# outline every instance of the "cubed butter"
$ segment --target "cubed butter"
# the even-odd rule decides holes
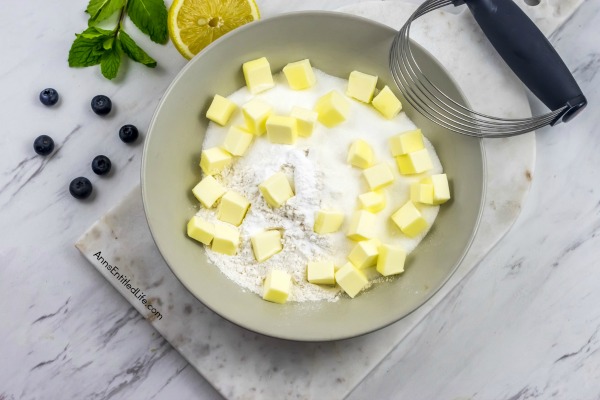
[[[406,253],[402,247],[383,244],[379,246],[379,253],[376,270],[383,276],[388,276],[401,273],[404,271],[404,266],[406,257]]]
[[[378,77],[370,75],[357,71],[352,71],[349,76],[348,85],[346,95],[362,102],[367,103],[371,103],[376,87]]]
[[[212,147],[202,151],[201,154],[200,166],[204,173],[208,175],[212,175],[220,173],[224,169],[231,164],[232,160],[232,155],[225,150],[219,147]]]
[[[368,185],[372,191],[378,190],[392,183],[394,179],[393,173],[390,167],[386,162],[382,162],[366,169],[363,171],[363,175]]]
[[[254,135],[244,130],[242,127],[232,126],[228,131],[223,144],[223,148],[230,153],[235,156],[241,156],[245,154],[251,143],[253,139]]]
[[[187,235],[192,238],[208,246],[212,241],[214,236],[214,224],[203,219],[197,216],[193,216],[189,221],[187,225]]]
[[[411,131],[405,132],[394,136],[389,139],[389,145],[391,153],[394,157],[417,151],[425,148],[422,133],[420,129],[416,129]]]
[[[298,133],[297,122],[295,118],[288,116],[271,115],[266,122],[267,137],[272,143],[292,145],[297,141]]]
[[[263,292],[263,299],[272,302],[282,304],[286,302],[289,295],[291,283],[291,276],[285,271],[273,269],[267,275],[264,283]]]
[[[336,232],[339,230],[344,220],[344,215],[341,211],[332,209],[322,209],[316,212],[314,226],[313,231],[319,234],[324,234]]]
[[[360,139],[353,142],[350,146],[347,158],[347,162],[352,165],[356,167],[364,169],[372,166],[374,159],[374,152],[372,148],[366,141]]]
[[[373,191],[361,194],[358,197],[359,208],[366,210],[370,212],[375,213],[379,212],[385,208],[386,204],[386,196],[383,190]]]
[[[410,198],[413,203],[417,203],[428,204],[433,205],[433,184],[427,184],[418,182],[411,184],[410,189]]]
[[[333,90],[319,98],[316,103],[314,110],[318,113],[318,118],[319,122],[329,128],[333,127],[346,120],[350,110],[350,101],[337,91]]]
[[[221,199],[218,209],[217,218],[222,221],[236,226],[240,225],[245,217],[250,205],[249,201],[241,195],[233,191],[228,191]]]
[[[347,237],[355,241],[359,241],[371,239],[375,236],[376,215],[370,212],[363,210],[355,211],[350,221],[349,228],[347,233]]]
[[[290,87],[295,90],[301,90],[309,88],[315,84],[316,80],[312,67],[308,58],[300,61],[289,63],[282,69]]]
[[[335,269],[333,261],[320,261],[318,262],[309,262],[307,266],[307,278],[310,283],[316,284],[335,285]]]
[[[266,122],[268,118],[272,113],[273,109],[269,104],[259,99],[254,99],[242,106],[242,112],[248,131],[258,136],[260,136],[266,132]]]
[[[390,119],[394,118],[402,109],[402,104],[388,86],[386,86],[372,99],[372,104],[376,110],[378,110],[385,118]]]
[[[283,249],[281,232],[278,230],[269,230],[253,235],[251,238],[251,243],[255,258],[259,262],[263,262],[279,252]]]
[[[297,123],[298,135],[302,137],[310,137],[312,134],[318,117],[318,113],[314,111],[305,108],[294,106],[291,111],[290,116],[296,119]]]
[[[420,150],[402,155],[396,157],[398,168],[401,174],[406,175],[420,173],[427,171],[433,168],[433,166],[428,150],[424,148]]]
[[[207,109],[206,117],[210,120],[223,126],[227,124],[231,116],[237,108],[237,106],[235,103],[224,97],[219,95],[215,95],[208,110]]]
[[[368,283],[368,281],[364,273],[353,266],[352,263],[348,262],[338,270],[335,274],[335,280],[344,291],[353,299]]]
[[[410,237],[416,237],[426,229],[428,225],[421,213],[410,200],[395,212],[391,217],[393,221],[404,234]]]
[[[353,248],[348,256],[349,261],[358,269],[362,269],[374,266],[376,265],[379,253],[378,248],[381,243],[380,243],[378,239],[372,239],[364,241],[358,242]]]
[[[207,208],[211,208],[216,202],[219,199],[225,194],[226,188],[219,183],[213,176],[207,174],[192,190],[193,194],[202,205]]]
[[[447,202],[451,198],[447,176],[446,174],[435,174],[421,180],[421,184],[428,184],[432,185],[433,189],[433,200],[430,204],[438,205]]]
[[[281,206],[289,199],[295,195],[287,178],[283,172],[278,172],[270,177],[259,185],[259,189],[268,204],[272,207],[277,208]]]
[[[234,255],[237,253],[240,242],[240,236],[238,230],[234,227],[230,225],[218,223],[214,225],[214,235],[212,243],[211,249],[216,252],[228,255]]]
[[[252,94],[256,94],[269,89],[275,86],[272,75],[269,62],[265,57],[264,57],[250,61],[244,63],[242,68],[247,87]]]

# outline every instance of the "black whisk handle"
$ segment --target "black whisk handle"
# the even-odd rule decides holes
[[[552,123],[553,125],[561,121],[566,122],[575,117],[587,104],[586,99],[571,73],[559,55],[540,30],[512,0],[455,0],[454,5],[466,4],[483,32],[507,64],[532,93],[550,109],[554,110],[565,109]]]

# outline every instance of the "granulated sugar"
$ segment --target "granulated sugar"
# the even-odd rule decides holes
[[[309,261],[332,260],[338,267],[344,264],[354,243],[345,237],[349,218],[357,207],[357,195],[370,191],[361,175],[362,170],[351,167],[346,161],[349,146],[355,140],[364,138],[373,148],[378,162],[388,162],[397,180],[387,190],[387,207],[377,214],[377,238],[384,243],[400,245],[409,253],[418,245],[425,233],[416,238],[405,237],[390,221],[390,215],[409,199],[409,185],[422,177],[409,177],[400,175],[389,150],[388,141],[390,136],[416,127],[403,113],[389,122],[368,105],[352,100],[348,120],[332,129],[318,124],[311,138],[300,138],[294,146],[273,144],[264,135],[256,138],[247,153],[216,177],[225,187],[243,195],[252,204],[240,228],[241,245],[237,255],[231,256],[220,254],[206,248],[208,257],[227,277],[246,289],[262,295],[263,280],[269,270],[276,267],[292,274],[293,286],[288,301],[337,300],[340,288],[310,284],[306,279],[306,266]],[[334,89],[345,94],[347,81],[315,70],[317,84],[309,90],[298,91],[290,90],[282,74],[275,75],[276,87],[254,96],[244,87],[228,97],[240,107],[255,96],[270,104],[278,115],[288,115],[294,105],[311,109],[320,96]],[[257,186],[278,171],[283,171],[293,185],[295,195],[278,209],[269,208]],[[283,234],[283,250],[262,263],[255,261],[250,242],[250,236],[267,229],[280,229]],[[340,232],[320,236],[313,232],[314,216],[320,208],[335,208],[344,212],[346,220]],[[210,123],[203,146],[207,148],[221,145],[230,126],[245,124],[239,109],[226,128]],[[442,173],[442,167],[431,144],[426,142],[434,167],[430,174]],[[439,207],[425,207],[423,215],[430,227],[436,218]],[[208,220],[216,221],[216,209],[202,209],[197,214]],[[378,274],[367,270],[368,277],[377,278]]]

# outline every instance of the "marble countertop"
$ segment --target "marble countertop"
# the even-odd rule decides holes
[[[185,63],[171,46],[145,45],[146,50],[160,62],[156,70],[128,63],[126,75],[111,83],[101,78],[97,68],[69,69],[65,60],[73,35],[85,26],[84,2],[76,6],[65,0],[50,2],[37,1],[4,5],[0,20],[9,34],[0,39],[3,55],[0,77],[4,94],[0,99],[4,126],[0,141],[0,291],[4,295],[0,309],[0,399],[68,398],[119,399],[221,398],[219,394],[94,270],[72,245],[82,232],[116,203],[138,182],[142,145],[126,146],[118,140],[117,129],[125,123],[137,124],[143,135],[162,92]],[[600,116],[595,105],[600,99],[600,44],[597,40],[597,27],[600,23],[600,2],[588,0],[551,39],[582,86],[591,106],[572,123],[538,132],[536,172],[529,198],[516,224],[504,239],[481,262],[351,394],[353,399],[375,398],[512,399],[547,398],[589,399],[600,396],[600,333],[600,270],[596,267],[600,256],[600,198],[597,175],[600,170]],[[332,9],[357,2],[348,0],[291,2],[259,1],[263,16],[299,9]],[[91,178],[96,190],[92,200],[79,203],[68,194],[68,181],[82,174]],[[113,98],[116,112],[106,119],[99,118],[89,110],[89,99],[100,92]],[[34,138],[43,132],[54,137],[58,149],[48,160],[34,154],[30,146]],[[93,178],[88,164],[97,153],[109,155],[116,171],[105,179]],[[58,89],[62,97],[57,107],[48,110],[37,101],[39,91],[48,86]],[[543,111],[534,103],[534,114]]]

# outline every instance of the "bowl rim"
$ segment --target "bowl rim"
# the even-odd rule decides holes
[[[328,15],[333,17],[366,22],[392,31],[396,30],[375,20],[338,11],[318,10],[284,12],[277,15],[249,23],[235,29],[211,43],[185,65],[177,74],[164,92],[154,112],[148,128],[144,144],[140,169],[140,182],[144,214],[152,239],[165,263],[176,278],[192,296],[213,312],[229,322],[246,330],[277,339],[301,342],[325,342],[348,339],[362,336],[382,329],[404,319],[429,302],[446,284],[459,268],[471,248],[481,223],[487,192],[487,162],[482,137],[473,137],[469,139],[478,141],[482,163],[482,187],[478,213],[468,241],[465,245],[461,254],[444,279],[440,281],[437,287],[429,292],[422,303],[416,306],[400,318],[353,332],[349,334],[332,337],[325,334],[308,338],[291,335],[279,335],[275,332],[265,330],[255,326],[250,326],[236,318],[219,312],[194,293],[185,281],[178,274],[169,262],[156,238],[155,228],[148,213],[148,204],[145,177],[148,150],[153,130],[160,111],[169,95],[181,78],[204,53],[234,35],[241,35],[248,29],[253,29],[256,24],[266,24],[276,20],[301,16],[307,17]],[[443,65],[428,51],[417,43],[411,40],[412,44],[428,55],[441,69],[445,71],[448,78],[456,88],[462,99],[468,107],[468,100],[458,84]]]

